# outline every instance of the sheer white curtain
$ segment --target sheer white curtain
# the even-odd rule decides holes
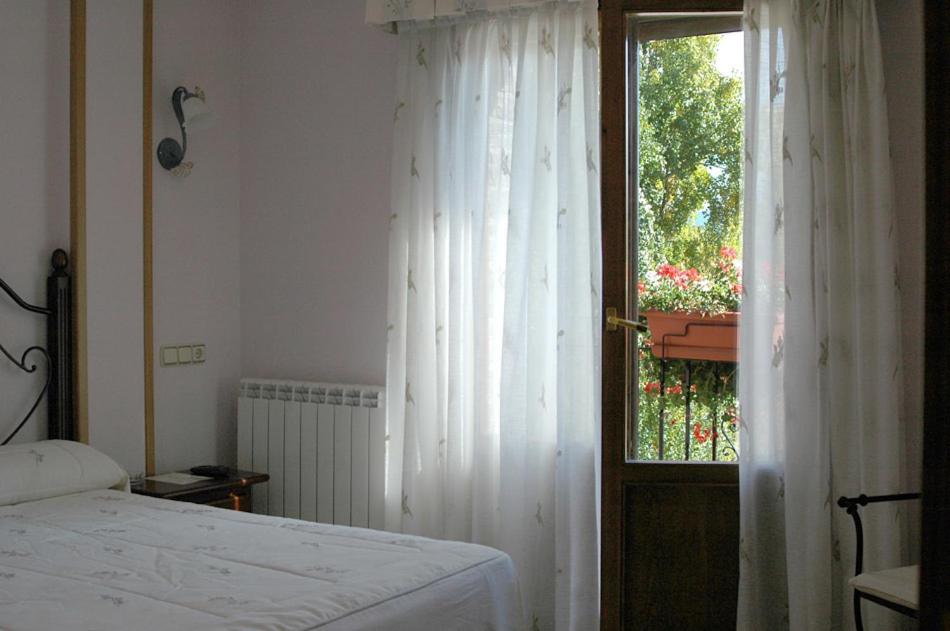
[[[595,629],[598,615],[600,318],[599,113],[597,13],[595,2],[563,2],[436,23],[400,23],[399,77],[394,112],[393,209],[391,219],[387,395],[389,432],[387,472],[387,527],[409,533],[488,544],[511,554],[519,572],[527,625],[533,629]]]
[[[885,92],[878,28],[873,0],[747,0],[745,11],[746,55],[746,148],[744,266],[747,293],[742,306],[740,365],[741,433],[741,512],[739,629],[853,629],[849,578],[853,573],[855,544],[851,520],[835,503],[838,496],[900,492],[900,357],[898,319],[900,280],[895,254],[895,234]],[[900,505],[882,504],[865,510],[865,567],[872,570],[900,565]]]

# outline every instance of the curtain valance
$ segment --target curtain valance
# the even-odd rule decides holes
[[[413,21],[424,21],[442,18],[461,17],[475,12],[492,11],[500,11],[545,5],[545,4],[595,2],[595,0],[367,0],[366,17],[367,23],[383,25],[394,25],[400,22]]]

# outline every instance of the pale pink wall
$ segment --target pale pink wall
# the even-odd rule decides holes
[[[0,0],[0,122],[0,228],[0,275],[29,303],[45,305],[45,282],[52,250],[58,247],[69,248],[68,174],[68,138],[69,0],[38,0],[31,2]],[[0,439],[5,438],[26,411],[42,383],[25,376],[0,357]],[[45,319],[23,312],[2,294],[0,298],[0,343],[19,356],[29,345],[45,342]],[[44,405],[18,435],[17,442],[28,442],[46,437],[46,409]]]
[[[176,179],[155,165],[154,193],[155,287],[155,344],[204,343],[209,346],[206,364],[163,368],[155,357],[157,470],[179,469],[203,462],[234,463],[236,385],[241,375],[384,383],[384,362],[391,105],[394,73],[395,38],[363,24],[363,6],[352,0],[256,2],[161,0],[155,3],[154,141],[178,132],[167,100],[175,85],[201,85],[216,116],[215,127],[190,135],[188,158],[196,163],[190,178]]]
[[[201,464],[234,464],[236,397],[241,361],[240,317],[239,198],[241,189],[239,156],[241,138],[239,4],[225,0],[159,0],[154,4],[153,125],[155,145],[166,135],[181,140],[169,97],[176,86],[202,86],[215,117],[214,127],[189,134],[187,159],[195,165],[189,178],[178,178],[165,171],[153,157],[154,274],[156,443],[156,466],[158,471],[178,470]],[[206,363],[168,367],[161,366],[158,350],[162,344],[204,343],[208,350]]]
[[[901,269],[902,307],[903,326],[900,332],[905,361],[903,368],[904,407],[907,453],[905,490],[919,490],[921,466],[923,379],[924,291],[925,254],[924,249],[925,204],[924,155],[924,79],[923,0],[877,0],[888,98],[892,164],[894,174],[898,237],[900,244],[899,264]],[[910,539],[917,542],[917,524],[913,523]]]
[[[255,2],[242,1],[241,259],[242,371],[245,376],[277,377],[382,384],[385,379],[385,341],[391,126],[396,60],[396,38],[364,23],[365,3],[356,0]]]
[[[133,474],[144,471],[144,314],[142,284],[143,275],[142,62],[142,3],[126,0],[87,0],[86,101],[86,216],[88,383],[89,442]]]

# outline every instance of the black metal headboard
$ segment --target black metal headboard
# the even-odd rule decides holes
[[[42,389],[27,412],[0,444],[6,444],[13,438],[32,416],[46,395],[48,404],[48,438],[75,440],[76,436],[73,407],[73,400],[70,278],[67,272],[68,258],[64,250],[56,249],[51,257],[53,270],[47,281],[47,307],[40,307],[27,303],[0,277],[0,287],[22,310],[47,317],[47,346],[34,345],[27,348],[18,358],[5,347],[0,338],[0,354],[25,374],[36,373],[37,367],[34,361],[37,355],[43,358],[47,370],[46,379]],[[0,417],[0,428],[4,428],[8,420]]]

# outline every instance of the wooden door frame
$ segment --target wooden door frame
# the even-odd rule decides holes
[[[946,349],[950,336],[950,250],[947,246],[950,229],[950,177],[950,123],[946,116],[950,103],[950,95],[944,79],[950,71],[950,5],[945,2],[924,2],[925,58],[926,233],[924,384],[921,571],[920,630],[950,629],[950,537],[945,533],[950,532],[950,415],[947,410],[946,395],[950,386],[950,354]]]
[[[154,334],[154,301],[153,278],[154,254],[153,237],[153,51],[154,0],[143,0],[143,136],[143,288],[144,400],[144,423],[145,469],[146,475],[155,475],[155,461]]]
[[[89,443],[88,392],[87,292],[86,239],[86,0],[70,0],[69,85],[69,219],[70,241],[69,254],[71,266],[73,320],[72,324],[73,344],[73,398],[76,439],[80,442]]]
[[[600,0],[601,84],[601,169],[603,274],[602,308],[626,305],[627,272],[625,259],[608,258],[608,253],[625,252],[630,237],[627,231],[627,196],[628,168],[627,161],[626,80],[626,16],[632,12],[733,12],[742,10],[742,0]],[[621,379],[609,379],[608,375],[624,375],[627,346],[620,335],[605,338],[602,348],[602,396],[601,587],[601,629],[613,630],[621,628],[623,487],[627,477],[625,423],[610,423],[609,419],[624,418],[626,411],[626,387]],[[685,479],[693,464],[670,464],[663,467],[658,481],[675,483]],[[723,483],[733,483],[737,473],[734,467],[723,467],[717,475]]]
[[[625,11],[620,0],[602,0],[600,10],[601,66],[601,172],[603,276],[602,285],[602,312],[608,307],[625,304],[626,296],[625,261],[607,260],[606,252],[623,252],[626,248],[626,85],[625,62]],[[622,506],[622,464],[625,458],[625,426],[609,422],[610,417],[625,413],[625,385],[606,376],[624,374],[625,344],[608,344],[606,339],[602,345],[602,379],[601,530],[601,630],[620,629],[621,581],[622,557],[618,552],[621,548]]]

